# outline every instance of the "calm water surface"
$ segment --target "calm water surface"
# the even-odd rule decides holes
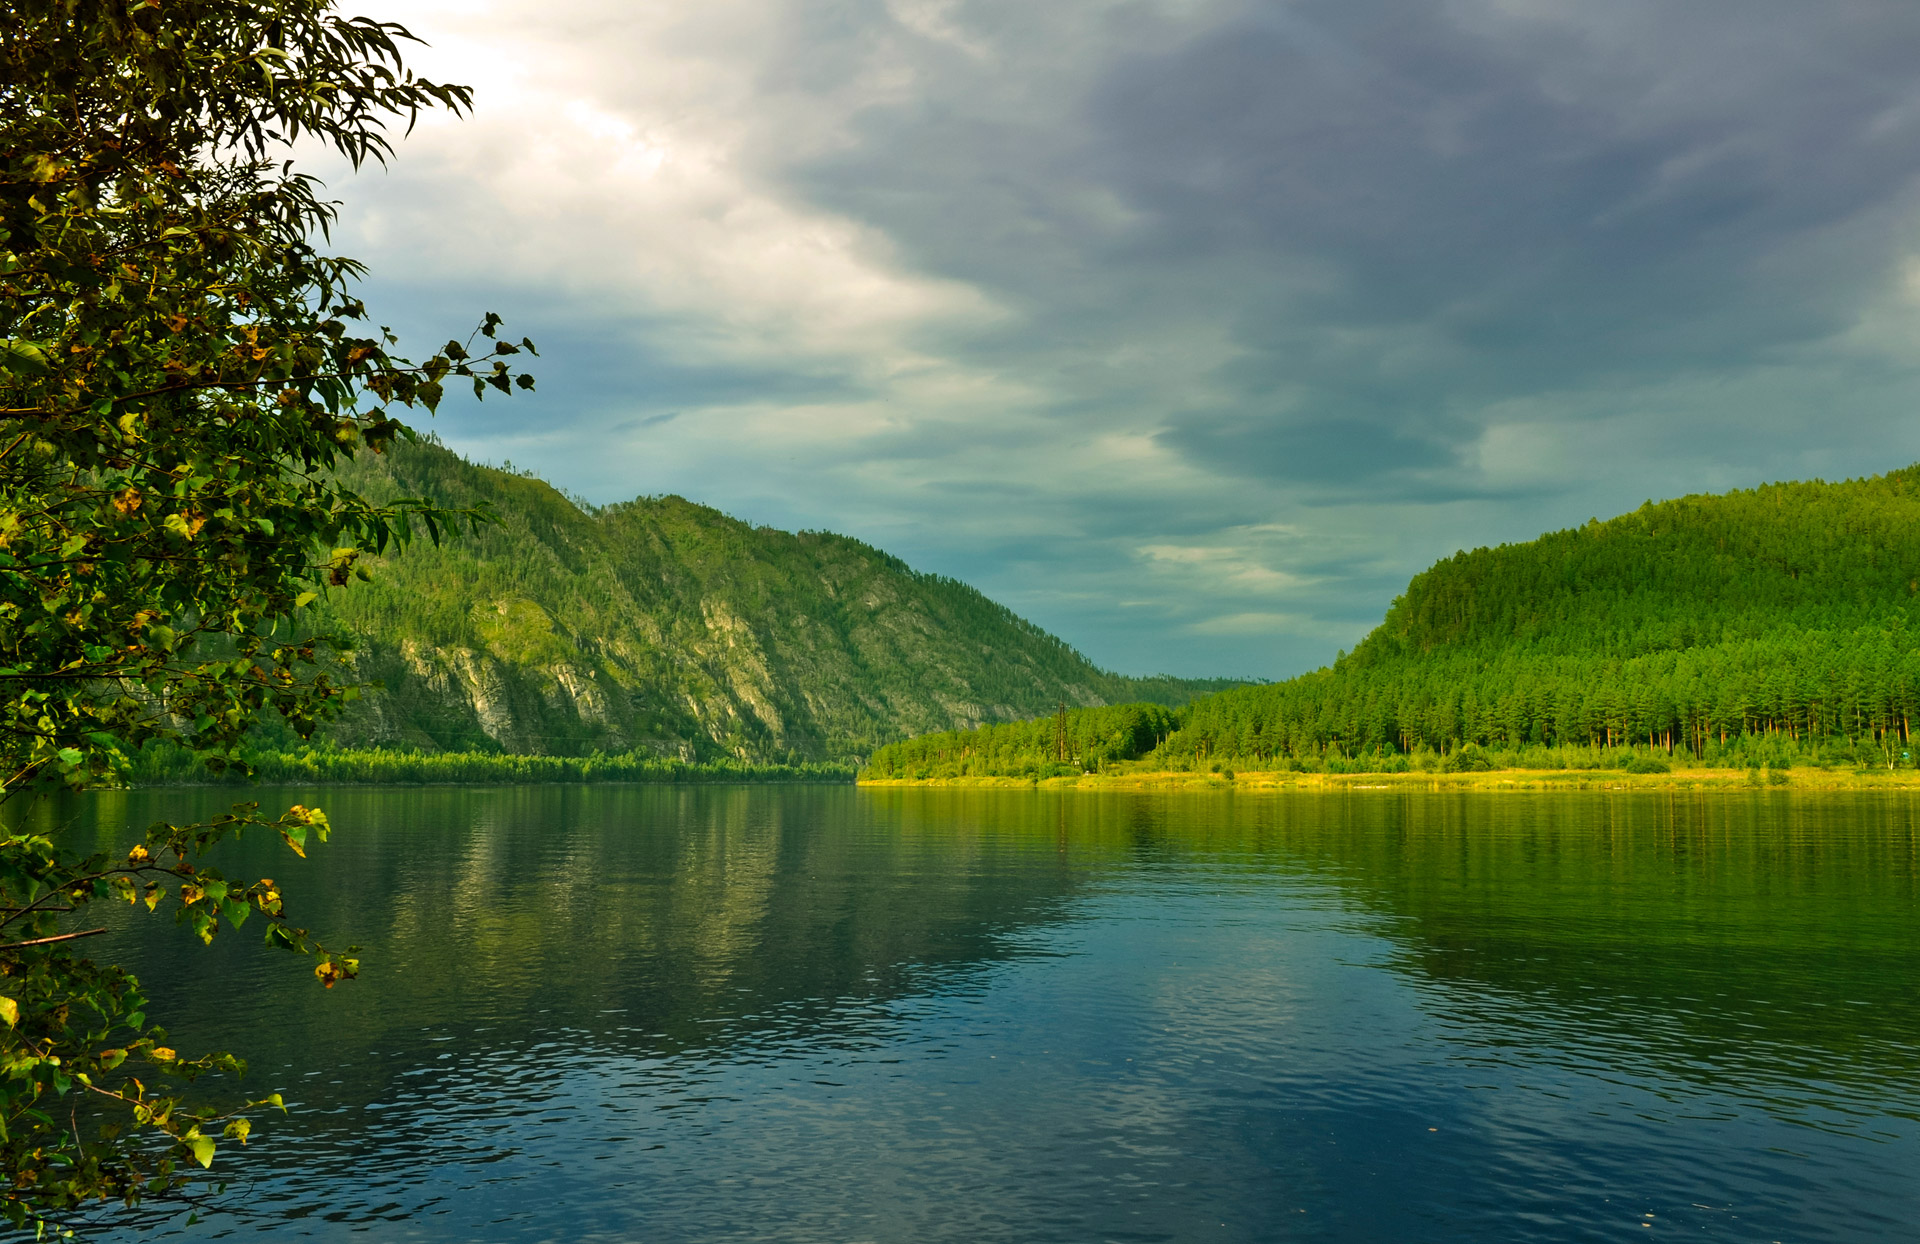
[[[1852,795],[1171,795],[768,788],[607,788],[260,791],[263,803],[321,803],[339,830],[309,864],[248,843],[230,863],[280,877],[315,931],[365,947],[362,980],[324,993],[299,962],[242,934],[203,950],[174,933],[115,946],[136,965],[176,1046],[202,1049],[219,1035],[251,1062],[248,1090],[284,1089],[293,1113],[219,1161],[235,1182],[219,1214],[118,1237],[554,1241],[1241,1241],[1920,1240],[1920,909],[1914,800]],[[225,806],[230,792],[116,794],[43,812],[80,838]]]

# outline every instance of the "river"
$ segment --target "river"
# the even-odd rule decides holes
[[[337,832],[303,864],[273,842],[242,843],[224,863],[281,879],[299,924],[364,949],[362,979],[324,992],[300,961],[241,931],[202,949],[161,917],[122,917],[104,951],[136,967],[176,1047],[222,1044],[249,1059],[248,1091],[285,1091],[289,1117],[259,1117],[250,1147],[224,1146],[215,1168],[233,1182],[194,1225],[168,1217],[108,1237],[443,1241],[1570,1241],[1670,1237],[1739,1241],[1920,1240],[1920,925],[1915,802],[1907,796],[1791,793],[1163,794],[794,787],[257,790],[244,797],[323,805]],[[233,791],[106,793],[39,811],[75,839],[124,840],[123,826],[223,809]]]

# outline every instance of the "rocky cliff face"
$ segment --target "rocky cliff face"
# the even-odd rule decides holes
[[[456,507],[487,504],[502,521],[436,547],[424,541],[370,563],[375,582],[332,592],[324,607],[362,642],[353,670],[383,684],[330,731],[335,742],[560,754],[639,747],[690,759],[723,754],[762,760],[857,756],[892,738],[1046,714],[1061,702],[1082,707],[1133,699],[1173,701],[1226,684],[1135,680],[1101,671],[1063,643],[957,582],[914,572],[896,559],[847,537],[756,528],[677,497],[646,499],[587,513],[538,480],[468,464],[443,448],[422,444],[355,467],[348,484],[372,497],[418,496]]]

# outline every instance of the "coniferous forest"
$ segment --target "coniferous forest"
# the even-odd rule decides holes
[[[1782,483],[1721,495],[1688,496],[1523,543],[1459,553],[1415,577],[1375,630],[1331,666],[1281,683],[1229,689],[1170,713],[1176,725],[1146,748],[1062,750],[1046,731],[1015,758],[1000,744],[1006,729],[934,736],[883,749],[871,758],[876,776],[1025,773],[1143,758],[1174,769],[1203,765],[1350,771],[1685,764],[1784,767],[1800,761],[1902,767],[1920,694],[1920,466],[1844,483]]]

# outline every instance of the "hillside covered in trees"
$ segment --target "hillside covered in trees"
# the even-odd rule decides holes
[[[1775,484],[1729,494],[1688,496],[1524,543],[1459,553],[1415,577],[1370,636],[1330,667],[1281,683],[1231,689],[1195,702],[1145,760],[1172,768],[1211,763],[1246,767],[1391,768],[1409,765],[1594,765],[1652,756],[1711,764],[1791,764],[1795,759],[1900,764],[1920,698],[1920,466],[1864,480]],[[980,772],[973,741],[956,736],[938,745],[893,748],[874,756],[875,772]],[[1040,750],[1026,764],[1055,762]]]
[[[1147,702],[1086,709],[1058,709],[1054,715],[1032,720],[935,733],[889,744],[875,752],[864,772],[870,778],[913,779],[988,776],[1052,777],[1101,770],[1109,765],[1150,755],[1178,728],[1191,711]]]
[[[323,599],[321,620],[358,638],[346,677],[380,682],[323,736],[340,747],[572,756],[637,753],[694,762],[722,759],[790,763],[863,757],[888,739],[1052,713],[1058,704],[1089,707],[1136,699],[1181,704],[1194,693],[1235,683],[1131,678],[1103,671],[1066,644],[958,581],[917,572],[883,552],[845,536],[758,528],[678,497],[646,498],[603,508],[579,505],[537,478],[473,464],[430,441],[355,461],[341,480],[370,499],[421,497],[449,507],[489,506],[499,523],[360,560],[372,579]]]

